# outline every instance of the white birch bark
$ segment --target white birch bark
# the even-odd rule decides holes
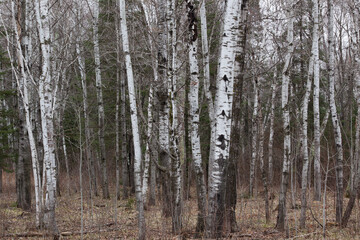
[[[132,132],[133,136],[134,150],[135,157],[134,158],[134,174],[135,190],[137,206],[138,214],[138,224],[139,230],[138,239],[145,239],[146,228],[145,223],[144,208],[142,191],[141,166],[141,157],[140,136],[139,134],[136,98],[133,73],[130,53],[128,35],[126,17],[125,4],[125,0],[119,0],[120,16],[120,22],[122,42],[123,50],[125,57],[126,70],[127,75],[129,96],[131,116]]]
[[[192,157],[195,171],[196,175],[196,183],[198,206],[198,216],[196,229],[199,233],[199,231],[204,231],[205,227],[206,205],[206,189],[204,175],[202,165],[202,160],[200,140],[199,125],[200,118],[199,113],[199,71],[197,55],[198,55],[198,39],[197,26],[196,9],[191,0],[187,0],[187,4],[189,27],[189,56],[190,78],[190,87],[189,94],[188,98],[190,103],[190,108],[189,112],[191,125],[191,132],[190,137],[191,141]]]
[[[57,235],[58,231],[56,223],[55,213],[56,199],[56,174],[55,145],[54,126],[53,119],[54,115],[53,110],[53,103],[54,99],[53,92],[53,83],[51,77],[50,54],[50,41],[51,43],[50,34],[49,5],[49,0],[40,0],[35,3],[35,8],[38,27],[38,31],[42,57],[42,64],[41,75],[39,81],[39,88],[38,95],[39,93],[41,115],[42,133],[44,152],[44,169],[46,181],[46,193],[44,215],[44,219],[45,227],[49,229],[53,234]]]
[[[229,154],[231,123],[232,97],[233,91],[233,69],[235,58],[235,49],[237,38],[240,9],[240,5],[241,1],[237,0],[228,0],[224,17],[224,25],[221,39],[220,58],[217,77],[217,86],[215,108],[215,120],[216,124],[215,133],[215,137],[216,143],[214,147],[214,158],[209,169],[209,200],[208,204],[209,214],[209,236],[214,237],[220,236],[222,224],[222,219],[217,219],[217,216],[221,216],[224,209],[224,200],[221,196],[224,190],[223,179],[223,171],[226,163],[229,159]]]
[[[308,108],[310,97],[311,86],[313,73],[314,63],[314,56],[312,55],[309,62],[309,67],[307,79],[305,97],[304,95],[302,110],[301,109],[302,119],[302,135],[301,133],[302,141],[302,145],[303,167],[302,171],[301,192],[301,209],[300,226],[301,228],[305,227],[306,214],[307,206],[307,197],[306,192],[307,194],[308,172],[309,162],[308,139]],[[314,47],[314,41],[313,44]]]
[[[158,4],[159,8],[159,13],[160,15],[158,25],[158,53],[158,68],[159,86],[157,89],[157,96],[159,103],[158,105],[159,109],[159,156],[160,162],[166,169],[170,170],[171,166],[170,164],[169,147],[170,143],[169,134],[169,96],[168,67],[168,59],[169,55],[168,52],[168,48],[167,17],[170,18],[167,13],[168,5],[166,0],[159,0]],[[163,172],[162,187],[162,192],[164,204],[163,205],[163,214],[167,217],[171,216],[171,203],[172,205],[171,196],[170,171]]]
[[[270,120],[269,133],[268,152],[268,176],[269,188],[271,189],[273,181],[274,170],[273,169],[273,150],[274,134],[274,130],[275,110],[275,102],[276,92],[277,86],[276,88],[277,82],[277,78],[276,69],[274,73],[274,78],[271,87],[271,102],[270,117],[269,115]]]
[[[313,0],[313,18],[314,22],[313,29],[313,45],[312,49],[313,53],[313,61],[314,67],[313,65],[314,75],[314,94],[313,98],[314,120],[314,200],[319,201],[321,200],[321,177],[320,154],[320,119],[319,98],[320,88],[319,53],[319,40],[318,42],[319,37],[318,33],[319,25],[319,19],[318,0]]]
[[[253,196],[254,183],[255,179],[255,167],[257,155],[257,146],[258,126],[258,112],[259,96],[257,79],[253,79],[254,95],[254,103],[252,121],[252,143],[251,141],[252,150],[250,166],[250,177],[249,192],[249,196]]]
[[[339,120],[336,108],[335,97],[335,49],[334,16],[334,11],[333,2],[328,0],[328,32],[329,54],[329,61],[328,65],[329,79],[329,101],[335,141],[336,149],[336,222],[341,223],[342,212],[343,208],[343,157],[342,138]]]
[[[287,39],[288,47],[287,52],[285,57],[285,61],[282,73],[282,94],[281,98],[282,102],[282,116],[283,120],[284,140],[283,159],[283,163],[281,183],[279,201],[278,213],[276,227],[279,230],[284,231],[286,226],[286,196],[288,185],[289,180],[290,160],[291,149],[290,128],[289,103],[289,92],[290,72],[292,59],[292,55],[294,50],[293,39],[293,24],[294,20],[293,11],[293,2],[289,0],[286,11],[287,11],[288,24],[287,27]]]
[[[182,224],[181,220],[181,168],[179,151],[178,146],[179,143],[178,118],[176,99],[177,85],[178,58],[177,53],[177,30],[176,17],[175,0],[168,0],[168,5],[167,14],[168,18],[171,17],[168,21],[168,41],[171,47],[171,66],[169,63],[169,74],[168,72],[169,80],[169,93],[171,105],[171,111],[172,121],[170,125],[170,145],[172,157],[172,169],[171,173],[173,194],[173,211],[172,215],[173,233],[178,235],[181,231]]]
[[[150,51],[151,53],[153,66],[154,82],[150,84],[149,96],[147,112],[148,112],[147,127],[148,125],[147,132],[147,136],[145,154],[144,166],[143,179],[142,189],[143,199],[144,204],[147,204],[148,186],[149,179],[150,157],[150,145],[152,141],[153,127],[153,115],[152,113],[154,97],[153,94],[153,85],[157,83],[158,79],[158,75],[157,68],[158,68],[157,59],[153,56],[155,55],[154,46],[154,42],[150,34],[149,36]],[[150,8],[145,4],[143,0],[141,2],[141,3],[144,10],[146,22],[148,26],[150,33],[155,33],[152,21],[156,21],[156,16],[151,16],[150,12]]]
[[[13,70],[17,80],[17,87],[22,100],[25,113],[25,118],[30,147],[31,154],[33,175],[34,181],[35,201],[36,221],[36,226],[41,227],[43,223],[43,218],[42,181],[40,171],[39,160],[37,152],[36,143],[35,137],[32,130],[33,128],[30,114],[29,89],[30,77],[29,73],[25,70],[26,66],[26,58],[23,54],[21,46],[21,40],[18,31],[18,27],[16,23],[15,16],[15,4],[13,0],[11,3],[12,18],[12,22],[16,38],[16,48],[18,63],[20,70],[20,77],[16,74],[14,66],[12,61],[11,61]],[[8,46],[7,50],[10,58],[11,59],[11,54]],[[8,34],[6,34],[7,41],[10,42],[9,39]],[[4,25],[3,19],[1,18],[3,25]],[[27,7],[29,2],[26,2]]]
[[[99,37],[98,31],[99,17],[99,0],[95,0],[93,4],[93,32],[94,52],[95,66],[96,88],[97,92],[98,114],[98,125],[99,129],[98,132],[100,149],[100,153],[102,174],[102,178],[103,198],[110,198],[108,186],[107,165],[105,139],[104,140],[105,130],[105,121],[103,99],[101,71],[100,67],[101,65],[100,60]]]

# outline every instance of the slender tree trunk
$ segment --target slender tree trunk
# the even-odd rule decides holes
[[[287,15],[288,19],[287,39],[288,47],[287,52],[285,58],[285,62],[282,74],[282,114],[283,122],[284,138],[283,161],[282,176],[280,190],[279,203],[277,220],[276,227],[279,231],[284,231],[287,225],[286,220],[286,196],[288,185],[289,180],[290,160],[291,147],[290,145],[291,141],[290,136],[290,127],[289,104],[289,93],[290,71],[292,59],[292,55],[294,50],[293,39],[293,24],[294,20],[293,13],[293,5],[291,0],[288,3]]]
[[[258,103],[259,103],[258,99],[259,95],[257,83],[257,79],[256,78],[253,82],[254,90],[254,103],[252,121],[252,139],[251,144],[252,150],[250,166],[250,177],[249,192],[249,196],[253,196],[253,192],[255,179],[255,169],[257,154],[257,145],[258,125]]]
[[[189,104],[189,113],[191,125],[190,129],[191,129],[190,137],[191,141],[192,157],[195,171],[196,175],[196,183],[198,206],[198,213],[196,229],[197,232],[201,232],[205,230],[206,204],[206,191],[205,180],[202,165],[202,161],[200,141],[199,124],[199,118],[200,120],[199,111],[199,71],[197,55],[198,51],[198,38],[197,25],[196,8],[191,0],[187,0],[187,6],[189,26],[189,56],[190,78],[190,88],[188,96],[189,102],[192,104]]]
[[[263,124],[263,118],[261,104],[260,97],[259,99],[259,106],[260,104],[259,111],[258,123],[259,133],[259,153],[260,167],[263,185],[264,189],[264,193],[265,209],[266,223],[269,223],[270,221],[269,199],[268,188],[268,181],[265,167],[264,158],[264,137],[265,127]]]
[[[95,0],[93,4],[93,31],[94,51],[95,65],[96,87],[97,93],[98,115],[98,131],[100,150],[100,154],[102,174],[101,178],[102,182],[103,198],[110,198],[108,185],[107,166],[106,150],[105,141],[104,136],[105,138],[105,123],[104,108],[103,99],[102,84],[100,64],[100,60],[99,37],[98,31],[99,19],[99,0]]]
[[[119,30],[118,21],[116,21],[116,36],[117,40],[116,44],[117,50],[117,60],[116,81],[116,99],[115,120],[115,135],[116,133],[115,140],[115,154],[116,176],[116,182],[115,211],[117,211],[117,200],[120,200],[120,140],[119,121],[120,99],[120,73],[121,69],[120,54],[120,34]],[[115,221],[117,221],[117,213],[115,213]]]
[[[302,117],[302,135],[301,133],[302,141],[302,147],[303,167],[302,171],[301,192],[301,209],[300,224],[300,228],[304,228],[306,219],[307,201],[308,174],[309,163],[308,140],[308,108],[310,97],[311,86],[314,66],[314,57],[313,55],[314,51],[312,51],[312,55],[310,58],[308,74],[307,79],[305,97],[304,95],[302,110],[301,109]],[[313,42],[313,49],[314,47],[314,40]]]
[[[268,175],[269,187],[270,191],[271,191],[273,183],[274,172],[273,165],[273,150],[274,134],[275,106],[276,88],[277,90],[276,84],[277,86],[277,78],[276,69],[274,72],[274,77],[273,81],[271,85],[271,102],[270,117],[269,115],[270,120],[269,133],[268,152]]]
[[[320,120],[319,97],[320,88],[319,63],[319,45],[318,40],[319,38],[318,33],[319,23],[319,19],[318,0],[313,0],[313,17],[314,21],[313,30],[313,45],[312,49],[313,53],[313,61],[314,67],[313,65],[314,75],[314,94],[313,98],[314,120],[314,200],[319,201],[321,200],[321,174],[320,151]]]
[[[147,204],[148,186],[149,180],[150,160],[151,156],[150,145],[152,144],[153,126],[153,116],[152,109],[153,111],[154,94],[153,85],[157,83],[158,79],[158,72],[157,67],[158,69],[157,59],[154,57],[155,53],[154,48],[154,44],[153,40],[151,36],[149,36],[149,42],[150,46],[153,65],[154,82],[150,84],[148,107],[147,110],[148,114],[147,127],[148,125],[146,140],[145,158],[144,163],[143,180],[142,191],[144,204]],[[153,27],[151,20],[150,10],[146,4],[142,0],[141,3],[144,10],[145,16],[146,21],[150,31],[152,33],[154,32]]]
[[[130,165],[129,156],[127,148],[127,143],[128,137],[127,130],[126,115],[125,117],[126,108],[125,103],[126,105],[126,97],[125,74],[125,69],[121,70],[120,84],[121,90],[120,105],[121,111],[120,109],[121,129],[122,133],[121,142],[121,152],[122,174],[123,195],[123,199],[127,199],[129,197],[130,185],[130,180],[129,182],[130,176],[129,169]]]
[[[149,192],[150,192],[148,203],[149,206],[151,206],[155,205],[156,199],[156,183],[157,169],[155,164],[154,161],[158,162],[158,155],[156,150],[156,144],[153,143],[157,140],[153,139],[151,145],[152,143],[152,149],[153,149],[151,158],[154,159],[151,161],[150,168],[151,173],[150,176],[150,188]],[[154,135],[156,136],[155,133]]]
[[[222,232],[224,207],[224,183],[223,178],[224,168],[229,160],[229,151],[231,128],[231,121],[232,99],[234,78],[233,73],[233,69],[235,58],[235,48],[237,39],[239,20],[236,16],[240,15],[240,5],[241,1],[237,0],[227,1],[224,17],[224,23],[223,32],[221,36],[220,60],[217,77],[217,86],[215,108],[216,111],[215,116],[217,116],[215,120],[215,136],[216,142],[215,146],[213,162],[209,162],[209,199],[208,206],[209,224],[208,237],[220,237]]]
[[[353,187],[350,192],[350,198],[343,216],[341,221],[341,225],[343,228],[346,227],[352,212],[353,208],[355,204],[356,197],[357,197],[360,191],[360,163],[359,165],[360,159],[360,125],[360,69],[359,71],[360,63],[360,58],[359,49],[358,45],[360,40],[359,32],[360,14],[360,0],[355,0],[353,13],[355,25],[355,30],[354,34],[356,37],[356,48],[354,42],[352,47],[355,63],[354,75],[355,83],[354,93],[356,100],[358,112],[357,113],[355,129],[355,151],[354,156],[355,154],[354,162],[357,167],[354,178]]]
[[[138,125],[138,121],[136,99],[136,95],[131,59],[129,45],[127,28],[126,17],[125,4],[125,0],[119,0],[120,14],[120,22],[122,39],[124,55],[125,55],[126,70],[128,82],[128,88],[130,105],[131,115],[131,120],[133,137],[134,149],[134,174],[135,190],[137,206],[138,214],[138,224],[139,230],[138,239],[145,239],[146,228],[145,224],[144,207],[143,197],[141,189],[142,188],[141,169],[141,156],[140,137]]]
[[[85,59],[83,53],[82,41],[80,37],[77,37],[76,48],[76,52],[77,56],[78,64],[81,80],[82,91],[83,101],[84,126],[85,134],[85,149],[86,155],[85,153],[87,163],[89,168],[90,178],[90,187],[95,195],[98,196],[97,187],[97,182],[95,172],[95,164],[92,151],[91,141],[90,120],[88,102],[88,97],[86,77],[85,64]],[[80,20],[82,15],[80,6],[77,6],[77,13]],[[79,34],[84,33],[80,27]]]
[[[329,77],[329,98],[331,114],[332,122],[333,126],[336,149],[336,212],[336,222],[341,224],[341,220],[343,207],[343,158],[342,137],[341,133],[340,124],[336,108],[335,97],[335,50],[334,27],[334,16],[333,1],[328,0],[328,16],[329,20],[328,27],[329,59],[328,67]]]
[[[210,57],[208,41],[208,30],[207,26],[206,7],[206,1],[201,1],[200,10],[201,32],[202,51],[203,59],[202,59],[204,70],[204,82],[205,96],[207,101],[208,107],[208,111],[210,122],[210,129],[211,133],[210,138],[210,145],[209,162],[208,166],[209,166],[208,172],[213,172],[212,166],[213,168],[215,145],[215,113],[214,106],[213,97],[212,93],[210,89]],[[210,178],[212,177],[208,174],[208,182],[211,182]]]

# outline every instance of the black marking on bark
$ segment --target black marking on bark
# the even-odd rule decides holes
[[[225,140],[225,139],[224,135],[220,135],[218,138],[218,141],[222,142],[220,143],[222,144],[218,145],[223,151],[226,147]]]
[[[228,82],[229,80],[226,74],[225,74],[223,78],[223,79],[226,83],[227,80]]]
[[[190,34],[190,41],[192,42],[196,41],[198,37],[197,28],[197,20],[195,12],[195,8],[192,3],[191,1],[187,1],[188,14],[188,18],[189,26],[188,26]]]

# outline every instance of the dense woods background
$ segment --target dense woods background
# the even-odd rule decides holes
[[[0,186],[3,221],[1,234],[5,237],[78,236],[110,237],[167,238],[174,236],[201,238],[240,237],[245,238],[318,237],[320,233],[325,237],[345,238],[358,233],[358,197],[360,186],[360,0],[333,1],[317,0],[229,0],[225,1],[167,0],[9,0],[0,2]],[[23,228],[10,224],[16,217]]]

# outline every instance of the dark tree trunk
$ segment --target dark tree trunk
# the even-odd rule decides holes
[[[230,231],[232,232],[237,231],[237,226],[235,214],[236,205],[237,197],[237,180],[236,176],[238,165],[240,159],[241,153],[241,138],[240,134],[241,130],[241,103],[243,87],[243,76],[245,64],[245,52],[247,25],[247,0],[244,0],[241,7],[241,13],[242,19],[240,29],[240,38],[238,44],[238,50],[236,58],[236,65],[238,68],[234,80],[234,95],[232,110],[233,114],[231,135],[230,142],[231,142],[230,149],[230,158],[228,163],[226,167],[225,182],[226,186],[225,203],[226,207],[225,212],[225,221],[228,225]]]

